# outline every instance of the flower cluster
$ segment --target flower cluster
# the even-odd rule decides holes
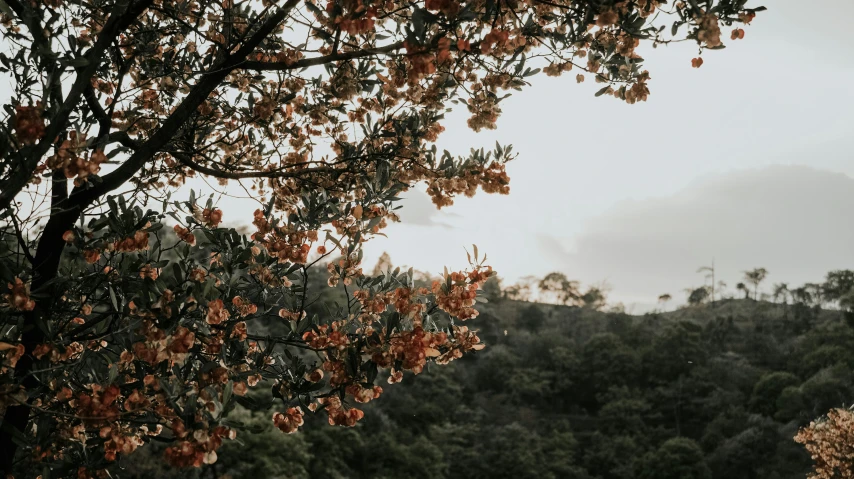
[[[716,47],[721,45],[721,32],[717,16],[712,14],[707,14],[702,16],[698,23],[698,28],[697,37],[698,41],[703,42],[709,47]]]
[[[326,410],[328,414],[328,422],[330,425],[353,426],[364,417],[364,411],[354,408],[346,408],[339,397],[335,396],[320,398],[318,401]]]
[[[494,161],[486,166],[479,165],[470,167],[465,174],[455,178],[439,178],[432,181],[427,188],[427,192],[435,205],[439,208],[452,205],[454,196],[460,194],[469,197],[473,197],[479,187],[488,193],[509,194],[509,177],[505,170],[505,164]]]
[[[336,287],[340,280],[345,286],[349,286],[352,282],[354,278],[362,275],[362,270],[359,259],[356,255],[352,254],[344,258],[340,259],[337,263],[331,262],[326,265],[330,276],[327,282],[330,287]]]
[[[46,161],[47,168],[54,170],[62,170],[66,178],[75,178],[75,185],[80,185],[89,175],[96,174],[100,171],[100,165],[108,160],[103,150],[96,150],[90,154],[87,151],[86,134],[75,131],[68,132],[68,138],[64,140],[56,150],[55,154]]]
[[[145,321],[139,333],[145,337],[145,341],[140,341],[133,344],[131,352],[126,351],[121,355],[123,362],[129,364],[134,358],[154,366],[167,360],[173,363],[182,363],[190,349],[195,343],[195,333],[184,327],[180,326],[170,335],[158,328],[151,321]]]
[[[437,357],[441,354],[439,348],[446,346],[448,339],[447,334],[443,332],[433,333],[426,331],[420,326],[410,331],[405,331],[390,337],[388,348],[374,352],[371,359],[379,366],[385,368],[391,368],[399,361],[403,369],[412,371],[415,375],[422,371],[428,359]]]
[[[189,244],[190,245],[194,245],[196,241],[195,237],[190,230],[179,225],[175,225],[173,229],[179,239]]]
[[[191,433],[186,430],[182,422],[176,421],[172,426],[173,434],[180,439],[176,444],[167,448],[164,454],[167,463],[175,467],[199,467],[203,464],[212,464],[217,460],[216,450],[221,446],[223,438],[233,439],[237,436],[235,431],[224,426],[219,426],[209,431],[202,429],[197,429]]]
[[[302,426],[304,422],[302,409],[299,407],[290,407],[285,413],[275,412],[272,419],[274,426],[286,434],[290,434],[296,432],[300,426]]]
[[[308,331],[302,335],[302,339],[310,346],[315,349],[320,350],[331,348],[340,350],[344,350],[350,342],[349,338],[344,329],[345,324],[342,320],[338,322],[334,322],[329,325],[320,325],[316,327],[317,331]]]
[[[256,305],[243,298],[236,296],[232,299],[232,303],[235,307],[239,316],[244,317],[257,313],[258,309]]]
[[[212,228],[216,228],[222,220],[222,211],[218,209],[214,208],[205,208],[202,212],[202,218],[205,225]]]
[[[854,413],[846,409],[834,409],[829,411],[825,420],[812,422],[809,426],[801,429],[795,437],[795,441],[803,444],[815,462],[814,471],[808,478],[813,479],[823,479],[846,478],[854,477]]]
[[[29,289],[29,285],[25,284],[20,278],[16,277],[13,283],[8,283],[7,286],[10,292],[4,295],[4,297],[12,309],[23,311],[30,311],[34,309],[35,305],[35,301],[30,298]]]
[[[285,226],[277,227],[269,221],[260,210],[255,210],[253,225],[258,229],[253,235],[253,239],[265,247],[270,256],[277,258],[280,263],[288,262],[300,264],[306,264],[312,243],[318,240],[317,230],[299,230]]]
[[[147,250],[149,247],[149,233],[143,230],[140,230],[135,232],[132,236],[115,241],[110,247],[117,252],[131,252]],[[146,225],[146,227],[150,227],[150,225]]]
[[[31,145],[37,142],[44,136],[45,130],[45,123],[41,113],[41,105],[37,103],[35,106],[23,106],[19,105],[15,106],[15,121],[14,126],[17,139],[22,145]]]
[[[476,317],[479,313],[473,308],[479,287],[493,274],[491,267],[482,268],[477,268],[467,274],[460,272],[453,272],[447,277],[445,282],[434,281],[432,287],[439,308],[462,320],[470,319]]]

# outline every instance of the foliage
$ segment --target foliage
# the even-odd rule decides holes
[[[698,288],[688,290],[688,299],[687,297],[688,304],[696,306],[701,304],[711,297],[711,288],[707,286],[703,286]]]
[[[246,396],[250,388],[270,388],[277,407],[269,418],[282,432],[293,433],[303,424],[305,410],[326,410],[330,424],[353,426],[364,414],[354,406],[380,396],[379,376],[399,382],[404,371],[421,372],[427,362],[445,363],[481,346],[475,333],[455,322],[471,318],[477,290],[492,274],[475,253],[470,271],[449,273],[428,288],[415,285],[412,271],[366,276],[360,264],[362,244],[394,220],[400,193],[422,182],[437,207],[451,205],[458,194],[509,192],[505,163],[516,156],[508,145],[459,157],[436,149],[446,109],[461,104],[469,113],[468,126],[476,131],[494,128],[509,90],[522,90],[539,71],[554,76],[575,68],[602,85],[598,91],[629,103],[647,100],[650,75],[643,67],[641,44],[656,46],[690,38],[702,49],[723,49],[721,26],[736,26],[730,39],[739,40],[758,10],[743,0],[691,1],[670,6],[658,0],[574,0],[506,2],[331,0],[320,6],[313,0],[212,1],[96,0],[87,2],[5,0],[2,4],[0,72],[12,80],[14,92],[0,125],[0,243],[5,243],[0,269],[3,291],[0,460],[1,472],[85,477],[101,474],[120,457],[155,439],[166,441],[165,460],[176,467],[215,463],[218,449],[240,429],[227,416],[239,403],[251,410],[267,410]],[[210,200],[176,201],[186,180],[202,175],[258,201],[251,237],[220,226],[224,215]],[[343,290],[336,305],[319,303],[312,263],[329,262],[325,282]],[[173,228],[178,240],[170,241],[164,232]]]
[[[539,281],[538,287],[541,293],[553,297],[559,304],[570,305],[575,305],[581,300],[581,294],[579,290],[579,283],[576,281],[570,281],[565,274],[558,272],[551,272]]]
[[[687,438],[672,438],[663,443],[656,451],[648,453],[640,462],[638,479],[711,479],[711,471],[704,460],[703,452],[696,442]]]
[[[758,300],[758,292],[759,284],[767,277],[768,271],[764,268],[754,268],[753,270],[745,271],[744,274],[744,278],[746,282],[754,286],[754,300]]]

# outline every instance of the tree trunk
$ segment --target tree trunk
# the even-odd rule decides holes
[[[64,233],[72,227],[79,214],[78,208],[61,210],[54,205],[60,205],[67,196],[67,181],[63,175],[52,178],[52,204],[54,208],[41,236],[32,265],[32,276],[31,291],[35,305],[33,310],[26,313],[22,338],[25,352],[16,365],[15,376],[20,379],[25,390],[30,393],[40,385],[36,377],[31,374],[35,360],[32,353],[36,346],[44,342],[46,338],[45,333],[40,325],[46,325],[56,296],[53,291],[56,286],[47,284],[56,278],[61,256],[65,243],[62,237]],[[5,475],[11,474],[18,445],[13,441],[13,437],[26,432],[29,421],[30,409],[28,405],[13,405],[6,409],[0,431],[0,470]]]

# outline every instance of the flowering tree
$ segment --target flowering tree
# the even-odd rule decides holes
[[[400,382],[404,371],[420,372],[427,362],[445,363],[482,347],[475,333],[456,322],[474,317],[476,293],[492,272],[475,253],[470,269],[446,274],[430,288],[415,288],[411,272],[367,277],[360,268],[361,245],[397,218],[392,211],[400,193],[421,182],[438,207],[450,205],[457,194],[508,193],[505,163],[514,157],[510,146],[459,157],[435,149],[445,110],[454,104],[466,107],[472,130],[494,129],[506,90],[520,90],[539,71],[555,76],[573,69],[603,85],[597,91],[631,103],[647,100],[649,75],[643,68],[639,46],[691,39],[702,49],[723,49],[721,29],[730,25],[737,40],[757,12],[742,0],[691,0],[670,5],[658,0],[397,1],[333,0],[319,4],[312,0],[92,0],[88,2],[3,0],[1,70],[15,86],[0,131],[0,273],[3,286],[0,392],[3,419],[0,443],[3,470],[78,477],[102,474],[116,458],[155,438],[171,442],[165,460],[178,467],[216,461],[216,447],[237,432],[226,416],[236,403],[253,406],[244,396],[250,387],[270,387],[281,409],[270,420],[286,434],[298,430],[307,411],[325,411],[331,424],[354,425],[363,415],[357,406],[382,394],[377,377]],[[194,175],[214,178],[260,201],[249,238],[220,225],[224,213],[208,200],[172,201],[171,194]],[[328,261],[329,285],[344,284],[349,299],[319,319],[304,314],[314,297],[307,287],[312,264]],[[264,326],[274,323],[287,332],[273,335]]]

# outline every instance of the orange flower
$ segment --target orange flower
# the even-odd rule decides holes
[[[4,296],[12,308],[22,311],[31,311],[35,308],[35,303],[29,296],[29,286],[24,283],[21,279],[16,277],[13,283],[8,283],[9,294],[4,295]]]
[[[15,106],[15,130],[18,141],[24,145],[30,145],[35,143],[43,137],[45,132],[45,125],[44,120],[41,116],[41,110],[40,105],[38,102],[35,106]]]
[[[210,227],[215,228],[218,226],[222,219],[222,211],[216,208],[212,209],[205,208],[203,211],[202,215],[205,221],[205,224]]]
[[[291,434],[297,431],[299,427],[303,425],[304,421],[303,417],[303,413],[300,407],[290,407],[284,414],[279,412],[274,413],[273,420],[274,425],[284,433]]]

